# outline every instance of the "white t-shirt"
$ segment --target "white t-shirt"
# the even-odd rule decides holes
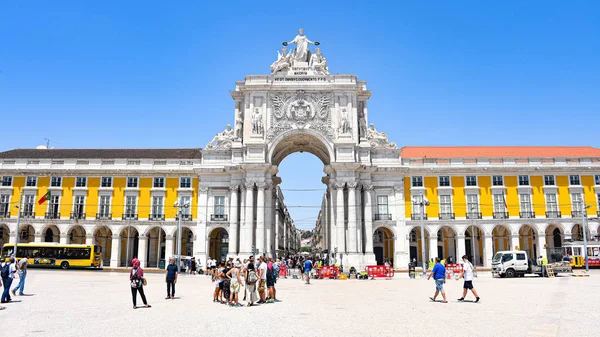
[[[465,272],[464,275],[464,280],[467,281],[472,281],[473,279],[473,267],[471,263],[467,261],[467,262],[464,263],[463,267]]]
[[[262,271],[261,280],[266,280],[267,278],[267,263],[265,262],[263,262],[259,267],[260,270]]]
[[[9,266],[9,276],[7,276],[11,279],[13,279],[15,278],[15,274],[17,270],[15,264],[16,263],[10,263]],[[7,263],[9,262],[4,262]]]

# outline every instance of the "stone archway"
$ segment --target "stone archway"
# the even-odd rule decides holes
[[[289,155],[296,152],[307,152],[315,155],[322,161],[324,165],[328,165],[331,163],[333,156],[333,150],[328,141],[318,133],[308,129],[301,129],[303,130],[294,129],[283,133],[273,140],[270,146],[269,156],[270,160],[273,165],[279,165],[284,158]]]
[[[414,227],[409,233],[409,255],[410,261],[416,260],[419,267],[423,265],[422,257],[422,244],[421,231],[420,227]],[[429,232],[425,227],[424,231],[425,235],[425,239],[424,243],[425,247],[425,262],[429,261],[432,258],[436,258],[433,256],[429,257]]]
[[[492,231],[492,240],[493,246],[492,253],[494,254],[499,251],[507,251],[511,249],[511,232],[507,226],[501,225],[496,225]],[[513,248],[517,249],[516,247],[512,247]]]
[[[47,225],[42,231],[42,242],[60,242],[60,232],[59,228],[55,225]]]
[[[4,245],[5,244],[9,242],[10,238],[10,230],[8,226],[6,224],[2,223],[0,225],[0,251]]]
[[[86,233],[85,229],[81,226],[79,225],[75,225],[68,230],[67,237],[67,244],[85,244],[86,242]]]
[[[437,237],[437,249],[438,253],[437,257],[440,257],[440,259],[444,259],[449,262],[449,259],[452,258],[452,262],[455,262],[461,258],[457,256],[456,236],[456,232],[452,227],[448,226],[443,226],[438,230]]]
[[[167,265],[166,259],[172,256],[166,252],[166,232],[159,225],[154,227],[150,228],[146,231],[147,245],[146,259],[148,267],[153,267],[160,268],[160,261],[165,261],[164,264]]]
[[[582,226],[579,224],[574,224],[571,230],[571,236],[573,241],[583,241],[583,233]]]
[[[138,255],[139,239],[139,232],[135,227],[131,226],[127,226],[121,230],[120,235],[121,242],[120,259],[119,259],[121,267],[127,267],[131,266],[131,261]]]
[[[112,233],[111,229],[107,226],[103,226],[95,228],[93,236],[94,244],[102,248],[102,253],[103,265],[107,266],[110,265],[111,254],[112,246]]]
[[[20,226],[19,231],[19,243],[30,243],[35,241],[35,229],[32,225],[28,224],[25,224]]]
[[[393,262],[395,249],[394,244],[394,236],[392,231],[388,228],[382,226],[377,228],[374,232],[372,239],[373,241],[373,250],[377,264],[378,265],[384,265],[386,260],[389,261],[390,265],[393,266]]]
[[[182,226],[181,249],[181,256],[193,256],[194,238],[194,233],[190,228],[186,226]],[[177,244],[178,230],[175,230],[173,236],[174,239],[173,252],[172,252],[175,256],[177,253]]]
[[[562,226],[551,224],[545,230],[546,239],[546,243],[548,247],[553,249],[557,248],[561,248],[563,245],[564,238],[564,234]]]
[[[465,232],[465,252],[469,259],[474,265],[478,266],[484,265],[485,261],[484,250],[484,245],[485,231],[481,227],[477,226],[468,226]]]
[[[224,261],[227,257],[229,246],[229,235],[226,229],[219,227],[214,229],[210,232],[208,245],[209,245],[208,253],[210,257],[218,261]]]
[[[538,233],[535,228],[531,225],[522,225],[519,230],[519,242],[520,250],[525,250],[530,258],[536,259],[539,253],[543,247],[538,247],[537,238]]]

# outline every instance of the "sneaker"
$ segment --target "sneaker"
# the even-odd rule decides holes
[[[458,301],[464,301],[464,298],[459,298]]]
[[[16,292],[17,291],[13,290],[10,292],[14,295],[12,296],[16,296]]]
[[[270,299],[265,302],[267,303],[273,303],[276,301],[272,299]]]
[[[480,301],[480,297],[477,297],[475,301],[475,303],[479,302]]]

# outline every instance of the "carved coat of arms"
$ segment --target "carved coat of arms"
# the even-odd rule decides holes
[[[266,137],[270,140],[285,131],[291,129],[312,129],[317,130],[332,141],[334,137],[334,131],[331,125],[331,120],[330,107],[333,101],[331,93],[315,93],[307,94],[303,91],[299,91],[295,94],[289,93],[275,93],[270,98],[272,110],[270,127]]]

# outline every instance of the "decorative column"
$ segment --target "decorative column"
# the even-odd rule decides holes
[[[346,242],[345,233],[345,227],[344,204],[344,189],[345,183],[335,183],[336,205],[336,213],[337,241],[336,246],[338,249],[338,253],[347,253],[345,242]]]
[[[140,265],[142,268],[146,266],[146,255],[147,237],[145,234],[141,234],[138,238],[139,238],[138,243],[138,252],[137,257],[140,262]]]
[[[373,185],[365,184],[363,186],[365,194],[365,210],[364,214],[365,230],[366,234],[365,238],[366,242],[365,247],[365,254],[373,254],[373,228],[372,223],[373,219],[372,208],[372,197]]]
[[[88,245],[93,245],[94,243],[94,239],[93,235],[86,235],[86,239],[85,244]]]
[[[465,239],[465,235],[461,234],[456,236],[456,240],[457,248],[456,246],[457,255],[455,258],[455,262],[462,261],[462,256],[466,255]]]
[[[208,252],[206,239],[208,236],[207,229],[207,225],[209,217],[208,206],[208,187],[204,186],[199,186],[198,193],[198,217],[196,235],[198,239],[194,244],[195,254],[199,260],[205,263]],[[165,258],[170,255],[172,251],[165,250]],[[166,263],[168,264],[168,259]]]
[[[287,217],[284,216],[283,223],[283,229],[284,233],[283,246],[284,251],[287,255],[288,251],[288,247],[289,248],[287,244],[288,242],[288,224]]]
[[[357,253],[357,222],[356,209],[357,207],[355,190],[356,192],[357,182],[348,183],[348,253]]]
[[[257,218],[256,241],[256,247],[259,252],[259,255],[263,255],[266,256],[265,245],[265,226],[266,228],[265,219],[266,206],[265,201],[265,188],[266,186],[264,182],[260,182],[256,184],[257,186]]]
[[[520,245],[519,234],[512,234],[511,237],[511,246],[508,248],[511,250],[521,250],[522,248]],[[499,248],[498,246],[497,250],[504,250]]]
[[[245,182],[245,190],[246,188],[245,198],[244,213],[245,221],[240,230],[240,255],[248,255],[252,254],[251,249],[252,244],[253,246],[253,210],[254,206],[253,199],[253,194],[254,182]]]
[[[37,243],[41,243],[42,241],[42,237],[43,237],[42,233],[35,232],[37,233],[34,234],[34,242]]]
[[[431,233],[430,232],[429,241],[429,256],[427,257],[428,261],[432,258],[440,257],[438,255],[437,235],[431,235]],[[437,229],[436,232],[434,233],[437,233]]]
[[[536,233],[537,240],[536,240],[538,252],[537,256],[548,257],[547,254],[547,252],[545,248],[546,244],[546,238],[545,233],[539,234],[541,233]]]
[[[265,192],[265,225],[266,229],[265,234],[265,242],[266,256],[276,258],[276,254],[274,254],[273,233],[274,235],[273,224],[273,191],[272,189],[273,185],[267,182]]]
[[[111,250],[111,254],[110,267],[113,268],[119,267],[121,239],[119,235],[113,235],[112,237]]]
[[[230,193],[230,201],[229,224],[230,222],[229,231],[229,255],[233,256],[237,255],[238,249],[238,233],[239,229],[238,218],[238,193],[239,185],[233,185],[229,187]]]
[[[174,252],[174,236],[172,235],[166,235],[165,246],[165,254],[164,258],[166,267],[169,263],[169,259],[174,256],[173,250]],[[213,257],[211,258],[216,258],[214,257]]]
[[[355,214],[356,212],[356,224],[357,246],[357,253],[364,253],[363,234],[363,215],[362,196],[363,198],[362,192],[362,188],[359,184],[357,187],[358,191],[357,190],[355,201],[356,209]]]
[[[337,239],[336,210],[335,205],[336,191],[335,187],[332,182],[329,186],[329,192],[327,196],[328,216],[329,224],[328,222],[329,240],[329,249],[330,253],[334,253],[334,248],[337,247]]]
[[[66,245],[68,243],[67,240],[68,238],[66,234],[61,234],[60,236],[59,243],[62,245]]]
[[[10,231],[10,234],[8,243],[13,244],[15,243],[15,233],[14,231]],[[20,239],[19,241],[21,241]]]
[[[484,237],[484,252],[483,259],[485,268],[486,267],[491,267],[491,263],[493,256],[493,238],[491,233],[486,233]],[[475,261],[476,265],[479,265],[479,261]],[[479,255],[476,256],[479,258]]]

